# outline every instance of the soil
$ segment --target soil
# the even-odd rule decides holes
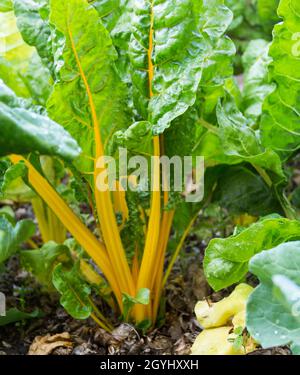
[[[187,239],[181,259],[176,264],[170,277],[165,293],[165,319],[160,326],[147,335],[142,334],[129,324],[121,324],[115,319],[115,328],[111,335],[97,326],[91,319],[84,321],[75,320],[69,316],[59,304],[57,295],[43,291],[30,274],[20,268],[18,257],[13,257],[6,263],[5,272],[0,272],[0,289],[7,297],[7,307],[17,307],[23,311],[32,311],[39,308],[45,315],[42,317],[0,327],[0,355],[6,355],[27,354],[32,343],[48,335],[50,336],[63,333],[69,337],[68,344],[60,346],[51,351],[51,355],[83,355],[116,354],[120,355],[135,354],[143,355],[168,354],[182,355],[190,353],[190,348],[201,329],[193,313],[194,306],[197,301],[209,296],[212,301],[217,301],[228,295],[232,288],[218,293],[213,293],[207,283],[201,266],[203,258],[205,244],[200,242],[196,235],[192,235]],[[269,355],[290,355],[289,348],[275,348],[267,350],[260,349],[250,354]],[[17,218],[23,218],[33,215],[26,206],[17,209]],[[256,280],[251,278],[247,281],[255,284]]]

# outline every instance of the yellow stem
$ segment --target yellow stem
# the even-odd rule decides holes
[[[108,285],[106,280],[104,279],[102,275],[98,274],[88,262],[81,258],[81,260],[78,255],[75,251],[73,253],[72,251],[72,256],[76,259],[80,259],[80,272],[89,283],[98,287],[99,293],[105,300],[112,309],[112,310],[116,311],[116,307],[115,300],[113,299],[111,287]]]
[[[105,317],[94,303],[92,299],[90,298],[89,297],[89,301],[93,309],[96,316],[101,320],[102,324],[106,326],[107,327],[103,329],[109,330],[107,331],[111,332],[113,330],[113,326],[109,323]]]
[[[272,187],[273,183],[267,172],[262,168],[260,166],[253,164],[252,165],[263,179],[269,188],[271,188]]]
[[[159,242],[158,249],[157,254],[158,252],[158,259],[156,271],[154,278],[153,276],[152,284],[154,299],[152,315],[153,324],[156,320],[157,314],[161,295],[163,274],[164,268],[164,263],[168,242],[170,235],[173,220],[174,216],[174,210],[171,211],[165,211],[163,215],[162,225],[162,229]]]
[[[159,238],[160,226],[160,212],[161,208],[160,195],[160,189],[156,189],[160,186],[160,163],[159,158],[160,153],[159,136],[154,136],[154,156],[158,157],[154,159],[153,168],[153,182],[154,190],[152,191],[152,195],[150,212],[149,221],[146,238],[144,251],[141,265],[138,279],[137,290],[143,288],[147,288],[151,289],[152,275],[155,268],[155,264],[157,260],[157,251],[156,253]],[[145,319],[146,307],[142,305],[136,305],[136,320],[140,322]]]
[[[66,232],[65,228],[58,219],[53,211],[48,207],[47,208],[47,213],[49,228],[50,233],[51,231],[51,239],[59,244],[61,244],[65,241],[66,237]]]
[[[121,183],[118,180],[116,183],[116,191],[113,192],[114,210],[116,214],[121,212],[122,218],[122,223],[123,224],[119,225],[120,232],[123,228],[127,220],[128,220],[129,214],[128,208],[126,200],[126,195],[125,191],[122,187]]]
[[[27,244],[33,249],[37,249],[38,247],[38,246],[32,239],[28,239],[30,240],[27,240]]]
[[[95,313],[91,313],[90,317],[94,320],[96,324],[100,326],[101,328],[110,333],[111,333],[112,329],[111,329],[107,326],[97,317]]]
[[[127,261],[126,256],[121,240],[114,212],[110,193],[108,190],[104,191],[100,191],[97,187],[97,176],[102,173],[105,172],[106,168],[98,168],[97,163],[99,158],[104,156],[104,151],[100,131],[100,126],[97,115],[96,108],[91,90],[81,63],[70,28],[68,28],[68,32],[72,49],[79,71],[82,80],[85,87],[89,103],[93,125],[95,140],[94,182],[94,190],[97,212],[103,237],[113,268],[122,292],[126,292],[133,296],[135,295],[135,288],[129,266]]]
[[[48,232],[48,228],[49,229],[47,224],[46,217],[45,207],[43,201],[38,197],[36,197],[31,200],[33,210],[38,223],[39,228],[43,242],[45,243],[51,240],[50,237],[51,237]]]
[[[164,209],[160,234],[157,254],[158,258],[157,267],[153,275],[152,284],[151,288],[153,288],[154,292],[153,303],[152,318],[153,325],[155,323],[157,315],[161,293],[161,287],[163,275],[164,267],[164,263],[168,242],[170,236],[175,210],[167,210],[167,206],[169,202],[169,193],[167,189],[167,181],[164,175],[163,179],[164,191],[163,195],[164,199]],[[165,154],[164,145],[164,136],[160,135],[162,153]]]
[[[159,136],[154,136],[153,141],[154,154],[153,163],[153,170],[152,193],[150,211],[149,220],[146,238],[144,251],[139,274],[137,286],[137,291],[141,288],[149,288],[151,293],[151,281],[153,270],[155,269],[156,253],[159,238],[160,226],[160,213],[161,209],[160,194],[160,143]],[[154,28],[154,21],[153,0],[150,1],[150,19],[149,38],[147,54],[148,62],[148,74],[149,96],[150,100],[153,96],[152,84],[154,76],[154,66],[152,61]],[[135,309],[135,317],[137,322],[141,322],[146,318],[150,318],[149,314],[151,314],[151,306],[146,307],[142,305],[137,305]]]
[[[122,298],[118,283],[113,272],[113,268],[104,246],[85,226],[43,176],[33,167],[29,161],[20,156],[15,155],[11,155],[11,159],[13,163],[17,163],[22,160],[28,168],[28,174],[29,182],[40,196],[46,203],[56,214],[58,218],[77,241],[81,245],[102,271],[110,284],[115,294],[122,311]]]

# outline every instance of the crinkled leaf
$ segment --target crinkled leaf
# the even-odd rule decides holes
[[[268,65],[271,61],[271,59],[268,55],[269,47],[269,42],[262,39],[258,39],[250,42],[242,58],[244,69],[243,107],[244,113],[247,119],[251,119],[251,125],[254,125],[260,117],[262,112],[262,105],[267,95],[269,95],[274,89],[274,85],[268,81]]]
[[[234,102],[231,98],[227,98],[223,103],[219,103],[217,110],[217,116],[220,129],[219,130],[219,134],[225,154],[231,157],[240,159],[269,170],[275,172],[278,176],[283,177],[281,162],[279,157],[272,149],[265,149],[261,144],[259,134],[252,129],[246,119],[236,106]]]
[[[60,302],[69,314],[76,319],[87,319],[90,315],[92,311],[92,306],[90,302],[89,297],[91,290],[89,286],[81,279],[79,273],[74,266],[71,271],[64,270],[62,264],[59,264],[54,268],[52,276],[52,280],[54,287],[58,290],[61,295]]]
[[[4,36],[2,43],[1,43],[4,48],[1,54],[0,61],[0,78],[18,95],[24,97],[31,98],[34,103],[44,105],[47,98],[50,92],[50,83],[49,85],[50,76],[47,70],[42,64],[40,58],[34,49],[24,42],[16,24],[16,19],[13,12],[2,14],[0,12],[0,32],[2,36]]]
[[[198,122],[199,114],[197,109],[194,105],[190,110],[186,111],[183,115],[174,120],[171,127],[165,131],[164,136],[164,140],[165,154],[171,157],[175,155],[182,157],[192,154],[194,147],[196,146],[204,132],[204,129],[196,123]]]
[[[116,132],[113,139],[113,143],[114,152],[116,147],[121,147],[126,148],[129,153],[134,154],[152,156],[152,139],[151,124],[146,121],[141,121],[133,124],[125,130]]]
[[[216,291],[238,282],[244,277],[248,270],[248,264],[250,259],[256,254],[264,250],[269,249],[282,243],[290,240],[299,238],[300,222],[283,218],[274,218],[270,217],[253,224],[249,227],[238,234],[229,237],[225,239],[215,239],[211,240],[205,252],[204,265],[205,274],[209,283]]]
[[[225,0],[225,4],[233,13],[233,20],[229,28],[229,30],[232,30],[236,28],[243,22],[244,16],[245,7],[247,6],[246,0]]]
[[[21,244],[34,235],[35,231],[35,227],[34,223],[30,220],[24,220],[18,221],[15,226],[7,219],[5,215],[0,215],[0,263],[4,262],[7,259],[15,253],[20,249]]]
[[[48,103],[49,114],[56,121],[65,127],[78,142],[84,152],[75,164],[81,172],[88,173],[93,171],[95,152],[94,142],[95,136],[94,132],[100,130],[103,144],[107,146],[113,133],[119,129],[127,127],[132,122],[128,118],[124,101],[126,93],[126,89],[116,72],[114,65],[117,55],[109,35],[99,19],[98,13],[85,0],[51,0],[50,20],[65,37],[65,44],[61,59],[64,63],[59,73],[60,77],[59,81],[55,84],[53,92]]]
[[[39,249],[29,250],[25,250],[21,251],[20,255],[22,266],[24,267],[34,275],[40,283],[48,288],[52,286],[52,272],[55,266],[59,263],[66,265],[72,265],[70,252],[67,246],[61,245],[51,241],[43,245],[43,247]]]
[[[27,88],[30,98],[32,98],[33,102],[39,105],[45,106],[48,98],[51,92],[52,87],[50,83],[51,79],[49,72],[46,67],[42,64],[41,60],[37,53],[33,53],[33,54],[28,62],[28,66],[26,71],[21,75],[19,75]],[[15,85],[11,88],[14,89]]]
[[[170,59],[167,63],[166,69],[162,66],[155,66],[154,76],[158,75],[158,83],[153,82],[153,87],[157,86],[160,92],[163,83],[168,92],[159,94],[162,98],[153,109],[148,104],[149,94],[147,72],[135,72],[135,65],[140,57],[145,60],[139,63],[147,65],[146,50],[137,50],[136,40],[140,40],[145,48],[148,48],[150,12],[150,2],[146,1],[141,4],[143,10],[132,0],[103,0],[91,2],[97,10],[104,24],[109,31],[114,44],[117,48],[119,56],[116,64],[119,72],[124,81],[130,83],[130,72],[133,77],[133,83],[134,103],[145,120],[163,105],[164,100],[168,102],[162,110],[171,111],[170,115],[175,118],[177,117],[176,111],[183,113],[179,107],[186,104],[184,97],[188,98],[188,93],[183,92],[178,101],[178,108],[171,108],[177,104],[173,103],[176,93],[171,90],[176,89],[179,93],[191,84],[187,81],[179,80],[180,86],[176,87],[176,74],[170,75],[173,64],[183,72],[188,69],[185,59],[188,55],[192,39],[197,40],[197,36],[191,34],[193,29],[204,37],[202,47],[198,46],[202,56],[190,56],[191,60],[198,58],[202,66],[197,67],[203,71],[201,82],[201,108],[203,112],[210,113],[214,108],[219,97],[223,92],[223,87],[224,80],[232,75],[231,58],[235,51],[233,43],[227,37],[221,37],[229,25],[232,15],[224,5],[222,1],[207,2],[201,0],[197,5],[195,1],[186,1],[182,4],[168,4],[168,1],[160,2],[153,2],[154,29],[153,42],[153,59],[157,57],[167,58],[166,54],[170,54]],[[179,36],[178,45],[185,39],[189,45],[183,47],[188,49],[182,53],[177,49],[174,35]],[[170,11],[168,23],[164,24],[163,16]],[[163,44],[164,38],[168,38],[171,34],[173,40]],[[199,28],[197,28],[195,17],[199,19]],[[198,85],[196,81],[192,91]],[[144,19],[140,26],[139,19]],[[131,17],[135,11],[136,18]],[[186,12],[187,20],[183,18]],[[134,56],[135,52],[141,56]],[[133,65],[130,69],[130,60]],[[185,31],[187,35],[182,35]],[[144,97],[140,97],[142,92]]]
[[[260,23],[261,21],[262,26],[266,32],[271,32],[273,27],[275,23],[279,21],[279,19],[277,15],[277,8],[279,4],[280,0],[257,0],[257,9],[259,17]]]
[[[254,291],[249,298],[247,305],[247,327],[253,338],[257,341],[265,348],[290,344],[294,354],[299,354],[300,340],[300,317],[299,313],[300,299],[300,278],[299,274],[300,256],[300,242],[296,241],[279,245],[271,250],[262,252],[254,257],[250,262],[249,269],[260,279],[260,284]]]
[[[203,72],[200,83],[197,98],[196,106],[198,106],[202,117],[205,117],[214,114],[219,98],[224,96],[227,84],[232,79],[233,71],[233,58],[236,52],[236,49],[231,39],[225,36],[221,37],[221,30],[225,33],[229,25],[228,21],[231,19],[231,14],[225,10],[224,5],[219,2],[215,3],[210,2],[204,3],[208,10],[204,11],[204,16],[209,17],[209,21],[205,25],[203,29],[209,36],[209,46],[204,53],[205,54],[203,68]],[[218,26],[219,34],[215,33],[216,23]]]
[[[130,81],[130,66],[129,62],[128,49],[131,33],[132,11],[132,5],[133,0],[98,0],[90,2],[97,11],[104,25],[109,32],[118,53],[118,57],[116,64],[119,73],[123,81],[129,83]]]
[[[300,38],[299,30],[300,16],[300,2],[297,0],[281,0],[278,10],[278,14],[283,18],[284,21],[275,26],[273,34],[273,41],[270,48],[270,55],[273,60],[269,68],[271,80],[276,83],[276,90],[266,98],[263,107],[263,113],[260,127],[262,134],[263,144],[267,147],[280,152],[285,156],[292,152],[300,147],[299,137],[300,133],[300,104],[299,100],[300,90],[300,46],[299,42]]]
[[[197,92],[204,68],[210,69],[216,57],[212,44],[212,40],[218,40],[219,45],[223,47],[221,55],[228,49],[228,43],[224,42],[223,35],[230,23],[232,15],[228,8],[224,6],[223,1],[214,0],[212,6],[211,1],[176,0],[175,2],[163,1],[149,1],[133,2],[132,34],[129,49],[133,85],[134,103],[141,116],[152,123],[154,133],[160,133],[170,126],[171,121],[183,113],[195,103]],[[151,53],[151,63],[154,67],[152,84],[150,89],[148,83],[148,69],[152,69],[149,65],[149,53]],[[209,78],[209,72],[207,72],[207,81]],[[154,96],[150,98],[152,91]],[[153,29],[153,33],[149,30]]]
[[[51,31],[48,18],[49,14],[49,0],[13,0],[14,6],[14,11],[17,18],[17,24],[24,40],[27,44],[36,48],[38,53],[42,60],[51,72],[53,69],[54,60],[51,41]]]

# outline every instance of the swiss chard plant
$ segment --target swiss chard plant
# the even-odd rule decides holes
[[[299,45],[300,9],[296,0],[281,0],[277,14],[278,1],[168,0],[115,1],[59,0],[4,1],[0,2],[1,31],[0,82],[0,196],[3,200],[32,202],[43,243],[32,243],[32,229],[27,232],[22,241],[34,245],[21,251],[18,233],[27,222],[5,224],[12,236],[0,236],[0,261],[4,261],[18,247],[22,265],[32,272],[40,283],[49,290],[55,288],[61,296],[60,302],[73,317],[80,319],[91,317],[103,328],[111,330],[111,322],[100,310],[93,298],[96,291],[124,321],[130,321],[145,329],[154,326],[158,318],[165,285],[185,240],[202,209],[214,202],[236,217],[246,213],[256,222],[247,228],[241,227],[228,239],[213,239],[206,250],[204,265],[207,281],[217,291],[242,280],[247,273],[252,256],[286,242],[298,240],[300,224],[288,190],[289,175],[287,165],[300,147],[299,129]],[[165,189],[166,173],[161,162],[163,158],[184,160],[186,156],[192,157],[192,172],[177,188]],[[125,156],[135,161],[141,155],[151,166],[151,177],[137,179],[137,161],[124,170]],[[196,159],[204,156],[204,189],[201,199],[195,201]],[[111,189],[105,187],[112,174],[110,165],[114,159],[119,171]],[[175,166],[169,175],[171,183],[175,181]],[[249,40],[249,28],[256,30],[255,37]],[[281,17],[285,20],[274,27],[273,38],[271,30]]]

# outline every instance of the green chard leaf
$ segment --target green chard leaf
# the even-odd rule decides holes
[[[264,216],[276,212],[282,213],[279,203],[274,193],[260,176],[244,166],[237,165],[239,166],[227,167],[229,166],[224,167],[220,174],[216,188],[214,191],[212,200],[218,202],[220,206],[227,209],[229,213],[236,215],[247,213],[253,216]]]
[[[294,354],[300,354],[300,278],[299,274],[300,256],[300,241],[295,241],[282,244],[270,250],[261,253],[252,258],[249,265],[250,271],[259,278],[260,284],[249,297],[247,304],[246,326],[251,336],[265,348],[276,346],[281,346],[289,344]]]
[[[0,13],[0,32],[4,40],[4,50],[0,58],[0,78],[18,95],[31,99],[35,103],[44,106],[50,92],[50,76],[48,70],[43,66],[40,58],[34,49],[24,42],[16,24],[16,18],[13,12],[6,13]]]
[[[276,173],[279,177],[283,178],[284,177],[279,156],[272,149],[266,149],[262,146],[259,134],[253,130],[247,120],[238,109],[232,98],[228,97],[221,103],[221,101],[217,108],[217,116],[219,127],[219,136],[223,146],[224,152],[226,155],[234,159],[248,162],[255,166],[258,166]]]
[[[49,12],[49,0],[13,0],[14,6],[14,10],[17,20],[17,26],[21,33],[24,40],[27,44],[36,48],[42,60],[48,63],[52,60],[51,37],[50,39],[51,32],[48,20]]]
[[[16,202],[26,202],[30,201],[34,196],[35,198],[35,193],[27,186],[25,182],[23,182],[27,180],[27,168],[23,162],[11,165],[8,161],[2,160],[0,162],[0,199],[8,199],[12,200]]]
[[[92,306],[90,302],[89,295],[91,294],[91,290],[89,286],[82,280],[79,273],[75,267],[74,267],[69,271],[64,270],[62,264],[58,264],[54,269],[52,275],[52,281],[54,286],[58,291],[61,294],[60,303],[72,317],[76,319],[87,319],[92,312]]]
[[[115,47],[118,53],[118,60],[115,62],[119,73],[123,81],[130,84],[130,68],[128,52],[128,47],[131,35],[132,9],[131,5],[133,0],[98,0],[94,1],[91,1],[92,6],[96,9],[105,27],[109,32]]]
[[[19,309],[15,308],[11,308],[7,311],[5,316],[0,316],[0,326],[4,326],[8,324],[14,323],[25,320],[43,317],[44,314],[39,310],[37,309],[30,313],[21,311]]]
[[[204,155],[207,166],[213,166],[219,164],[238,164],[242,162],[246,162],[251,164],[255,167],[262,168],[273,172],[278,180],[284,179],[280,157],[272,149],[266,149],[262,146],[259,132],[252,129],[248,119],[241,113],[232,97],[228,93],[225,98],[219,101],[216,111],[218,124],[218,127],[206,122],[203,118],[198,120],[199,127],[208,129],[199,139],[193,150],[195,155]]]
[[[298,0],[281,0],[278,10],[278,14],[283,18],[284,21],[275,26],[273,34],[273,41],[270,48],[270,55],[273,60],[269,67],[271,81],[276,83],[276,88],[266,99],[263,106],[263,113],[260,126],[264,146],[279,152],[285,157],[300,147],[300,104],[299,100],[300,86],[300,69],[299,50],[300,30],[299,26],[300,22],[300,4]]]
[[[142,288],[140,289],[139,289],[135,297],[133,297],[129,295],[124,293],[123,296],[123,300],[124,312],[123,312],[125,319],[127,319],[130,312],[133,307],[137,304],[148,305],[150,301],[150,290],[146,288]]]
[[[275,23],[277,23],[279,20],[277,13],[277,8],[279,4],[280,0],[257,0],[257,9],[259,17],[259,19],[265,31],[271,33],[273,27]]]
[[[270,83],[268,77],[268,66],[272,59],[268,56],[269,46],[269,42],[262,39],[257,40],[254,40],[249,43],[247,48],[243,55],[242,60],[244,68],[244,78],[243,101],[243,107],[245,116],[251,120],[251,125],[255,125],[262,114],[262,105],[267,95],[269,95],[274,89],[274,84]]]
[[[64,62],[59,73],[59,81],[54,85],[54,89],[48,101],[48,109],[50,117],[65,127],[78,142],[83,151],[75,166],[88,178],[94,167],[95,147],[94,148],[95,132],[100,130],[103,146],[108,146],[114,132],[130,125],[131,121],[128,115],[125,101],[127,90],[116,72],[114,65],[117,55],[109,35],[100,20],[97,11],[84,0],[51,0],[51,6],[50,21],[65,38],[63,53],[60,59]],[[92,118],[94,110],[90,107],[95,108],[97,120]],[[94,103],[91,107],[91,98]]]
[[[229,28],[230,31],[236,28],[243,22],[244,16],[245,7],[247,6],[246,0],[225,0],[225,4],[233,13],[233,20]]]
[[[175,2],[163,1],[143,1],[132,4],[134,16],[132,20],[132,34],[129,46],[129,53],[133,86],[134,104],[141,117],[153,124],[153,134],[159,134],[168,128],[173,120],[184,113],[187,109],[195,103],[199,85],[203,76],[203,85],[212,85],[213,78],[219,75],[211,75],[215,68],[215,64],[220,63],[226,54],[232,53],[232,43],[223,38],[223,34],[231,21],[232,15],[228,8],[224,7],[223,1],[214,0],[214,7],[210,1],[176,0]],[[153,69],[153,80],[149,88],[148,71]],[[151,53],[151,65],[149,61],[149,53]],[[215,86],[219,82],[214,82]]]
[[[219,99],[224,96],[227,84],[232,80],[233,70],[233,58],[236,52],[235,44],[228,37],[224,35],[228,28],[232,19],[232,15],[228,8],[224,7],[224,2],[217,1],[213,2],[209,1],[204,1],[203,18],[203,22],[205,19],[205,25],[203,28],[204,34],[209,36],[207,49],[204,52],[203,74],[201,79],[197,97],[197,101],[196,106],[198,106],[202,117],[208,116],[215,112],[215,108]]]
[[[164,141],[165,153],[170,157],[176,155],[182,157],[193,154],[194,149],[205,131],[206,130],[197,124],[199,116],[196,106],[193,106],[188,110],[181,116],[174,120],[171,127],[165,131],[164,136]]]
[[[13,8],[12,0],[1,0],[0,3],[0,12],[8,12],[12,10]]]
[[[22,266],[32,273],[42,285],[48,288],[53,288],[52,281],[52,272],[55,266],[59,263],[61,263],[67,266],[72,266],[71,254],[67,246],[57,244],[51,241],[45,244],[40,249],[28,250],[24,250],[20,252],[20,257]]]
[[[291,240],[299,238],[300,222],[283,218],[276,218],[268,217],[253,224],[246,229],[236,235],[233,235],[225,239],[215,239],[211,240],[205,252],[204,264],[204,268],[207,279],[212,288],[217,291],[240,281],[245,276],[248,271],[248,264],[250,259],[256,254],[264,250],[269,249],[282,243]]]
[[[30,220],[21,220],[14,226],[11,222],[3,213],[0,217],[0,264],[13,255],[20,249],[21,244],[34,235],[35,231],[35,227],[34,223]]]
[[[0,157],[12,153],[21,154],[25,154],[35,150],[46,155],[56,155],[71,160],[79,155],[80,149],[74,139],[59,125],[44,115],[39,114],[23,107],[27,104],[21,100],[0,80],[0,126],[1,130],[0,147]]]

